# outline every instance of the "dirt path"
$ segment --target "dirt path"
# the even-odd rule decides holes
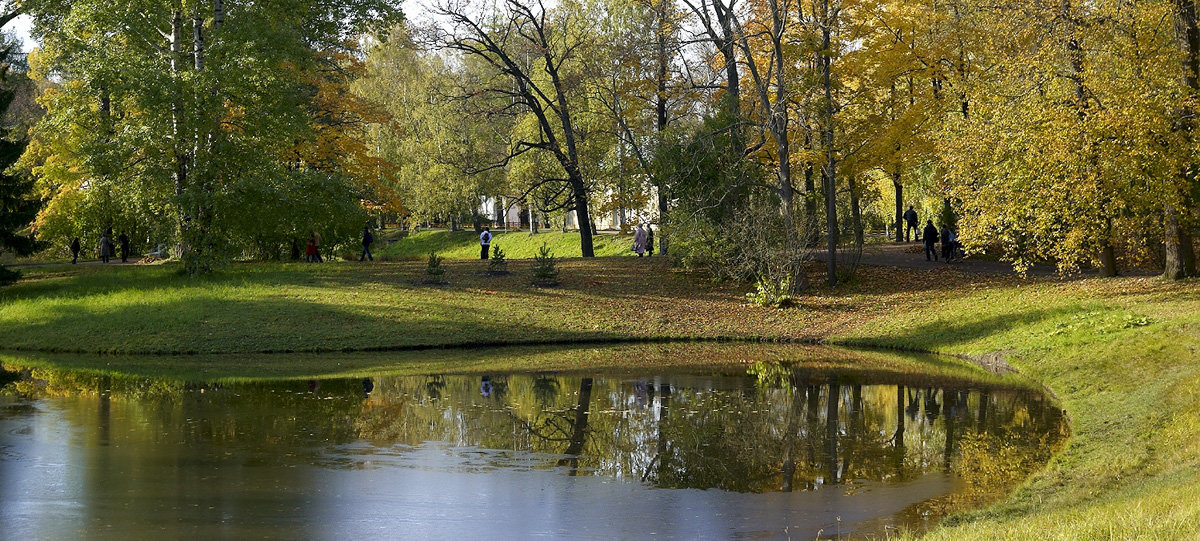
[[[897,244],[893,243],[865,246],[860,264],[873,266],[918,269],[929,269],[948,266],[963,272],[983,274],[1016,274],[1011,264],[1003,262],[967,258],[954,260],[948,263],[944,260],[934,261],[926,261],[922,244],[915,243]],[[1050,265],[1037,265],[1028,271],[1028,275],[1053,275],[1057,271]],[[814,257],[822,262],[826,260],[826,252],[817,252]]]

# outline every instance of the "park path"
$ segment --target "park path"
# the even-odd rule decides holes
[[[81,260],[75,265],[90,266],[97,266],[101,265],[112,266],[125,266],[136,265],[141,258],[135,259],[131,258],[128,262],[122,263],[119,257],[111,259],[109,263],[104,263],[99,260]],[[4,265],[10,268],[33,268],[53,266],[70,265],[70,261],[53,261],[51,262],[25,263],[13,263]]]
[[[930,269],[948,267],[963,272],[981,274],[1013,275],[1017,274],[1010,263],[968,258],[955,260],[948,263],[943,260],[937,261],[926,261],[921,243],[898,243],[890,242],[885,244],[869,245],[864,247],[860,264],[873,266],[915,269]],[[1025,274],[1043,276],[1056,274],[1056,269],[1051,265],[1036,265]],[[826,261],[827,253],[823,251],[814,252],[815,260]]]

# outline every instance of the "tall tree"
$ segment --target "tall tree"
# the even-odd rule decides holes
[[[594,257],[593,235],[589,200],[591,191],[581,159],[581,131],[576,117],[581,114],[581,84],[588,78],[580,71],[583,66],[582,58],[595,44],[585,7],[573,2],[564,2],[550,10],[540,1],[533,5],[517,0],[504,0],[495,12],[476,13],[466,2],[452,1],[440,3],[434,11],[449,22],[450,27],[439,34],[438,40],[443,47],[480,60],[508,79],[500,84],[487,85],[477,91],[483,95],[508,97],[506,108],[519,107],[534,118],[537,132],[514,142],[508,159],[534,151],[549,153],[556,162],[563,176],[547,180],[567,185],[571,194],[570,202],[578,223],[582,257]]]
[[[18,42],[6,35],[0,45],[0,113],[4,113],[5,125],[0,125],[0,253],[11,252],[21,255],[30,255],[39,246],[33,235],[26,231],[43,203],[33,194],[33,180],[22,173],[10,171],[10,167],[17,161],[27,144],[25,133],[16,126],[6,125],[13,120],[7,113],[14,100],[22,75],[11,74],[11,68],[18,53]],[[20,275],[0,264],[0,285],[6,285],[16,281]]]

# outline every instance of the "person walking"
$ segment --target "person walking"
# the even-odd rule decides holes
[[[928,220],[923,232],[923,239],[925,247],[925,253],[927,261],[931,261],[930,257],[932,254],[932,261],[938,261],[938,255],[935,246],[938,240],[938,229],[933,225],[932,220]]]
[[[110,236],[110,232],[102,234],[99,245],[99,256],[103,263],[108,263],[113,254],[113,244]]]
[[[654,237],[654,233],[652,224],[647,224],[646,229],[646,248],[648,257],[653,257],[655,250]]]
[[[918,230],[918,216],[911,204],[909,208],[903,215],[903,218],[906,223],[905,234],[905,242],[911,242],[910,234],[915,234]]]
[[[646,233],[641,224],[639,224],[634,234],[634,242],[633,249],[638,255],[638,257],[644,257],[646,238]]]
[[[128,255],[130,251],[130,239],[123,230],[118,238],[118,242],[120,249],[121,263],[127,263]]]
[[[949,226],[943,224],[940,231],[940,236],[942,257],[944,261],[949,262],[952,256],[952,237]]]
[[[363,252],[360,258],[360,263],[365,258],[373,262],[373,257],[370,251],[370,246],[373,242],[373,235],[370,230],[369,226],[365,226],[363,230],[362,242],[363,248]]]
[[[321,237],[319,233],[315,230],[313,230],[312,235],[312,241],[314,249],[314,256],[313,260],[318,263],[323,263],[323,259],[321,255],[320,250]]]
[[[74,237],[72,241],[69,246],[70,250],[72,254],[72,259],[71,263],[76,265],[81,246],[79,237]]]
[[[492,235],[490,232],[490,228],[485,226],[480,234],[481,260],[488,260],[489,256],[490,244],[492,239]]]

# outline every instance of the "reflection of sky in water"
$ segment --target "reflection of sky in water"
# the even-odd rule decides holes
[[[353,536],[487,537],[678,538],[833,534],[867,521],[873,531],[894,523],[920,525],[919,511],[927,502],[964,490],[963,471],[943,467],[944,452],[967,453],[953,445],[973,445],[994,433],[1048,445],[1062,430],[1052,409],[1025,392],[927,389],[898,393],[895,385],[835,386],[801,382],[796,388],[761,386],[743,376],[654,379],[500,376],[485,397],[478,377],[376,377],[366,400],[359,380],[330,380],[311,387],[301,383],[236,385],[136,399],[100,399],[93,393],[31,399],[0,398],[0,521],[11,538],[202,536],[329,539]],[[791,445],[797,492],[779,492],[783,446]],[[827,485],[831,433],[837,444],[833,467],[844,484]],[[897,452],[895,428],[904,418],[904,446]],[[578,442],[579,458],[562,455]],[[729,487],[761,494],[697,488]],[[1011,432],[1027,424],[1032,436]]]

